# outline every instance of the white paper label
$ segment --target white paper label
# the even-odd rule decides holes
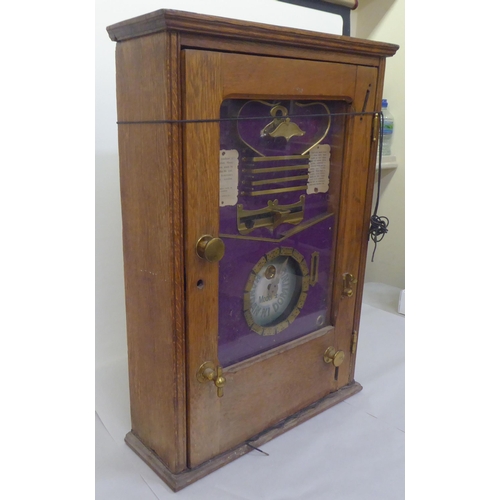
[[[309,176],[307,188],[307,194],[315,194],[328,192],[329,186],[330,160],[330,145],[326,144],[322,144],[317,146],[310,151],[309,172]]]
[[[238,158],[239,154],[237,150],[221,150],[220,153],[220,207],[236,205],[238,194]]]

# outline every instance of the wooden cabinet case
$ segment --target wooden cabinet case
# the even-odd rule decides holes
[[[167,10],[161,10],[107,27],[110,36],[116,43],[116,63],[120,170],[132,430],[126,437],[126,443],[148,463],[173,490],[178,490],[362,389],[353,379],[374,178],[385,59],[397,51],[396,45]]]

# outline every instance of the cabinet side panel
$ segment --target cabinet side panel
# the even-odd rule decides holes
[[[182,243],[181,164],[177,125],[154,123],[125,123],[119,125],[120,180],[121,190],[129,371],[132,429],[136,436],[163,461],[172,472],[178,472],[186,468],[184,346],[182,303],[184,299]],[[180,107],[176,101],[178,94],[177,48],[174,34],[159,33],[154,35],[119,43],[116,50],[118,122],[130,122],[175,119]]]

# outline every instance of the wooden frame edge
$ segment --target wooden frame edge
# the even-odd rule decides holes
[[[246,442],[192,469],[187,469],[179,473],[172,473],[154,452],[145,446],[132,431],[125,436],[125,443],[175,492],[182,489],[251,451],[253,450]],[[325,410],[338,404],[362,390],[362,386],[358,382],[353,382],[319,400],[262,432],[249,440],[253,446],[259,447],[280,435],[315,416],[321,413]]]
[[[112,41],[118,42],[163,31],[177,31],[181,33],[196,33],[202,35],[212,35],[219,36],[224,31],[230,38],[251,41],[257,38],[282,45],[288,45],[298,47],[310,47],[319,49],[336,50],[341,52],[390,57],[396,52],[399,46],[389,43],[368,40],[347,36],[336,35],[307,30],[239,20],[217,16],[200,14],[169,9],[162,9],[135,17],[106,27],[109,36]]]

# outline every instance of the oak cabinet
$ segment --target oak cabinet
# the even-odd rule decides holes
[[[174,11],[162,10],[107,27],[116,48],[118,123],[132,429],[125,441],[176,491],[362,389],[353,379],[377,149],[378,114],[381,104],[385,59],[397,52],[395,45]]]

